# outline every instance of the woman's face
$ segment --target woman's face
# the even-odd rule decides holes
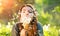
[[[33,10],[31,7],[25,6],[24,8],[23,6],[21,13],[21,17],[22,21],[27,20],[29,21],[29,18],[31,20],[32,19],[34,15]]]
[[[32,18],[34,14],[33,13],[33,9],[31,7],[25,6],[27,7],[23,7],[21,13],[21,17],[25,17],[30,18],[28,17]]]

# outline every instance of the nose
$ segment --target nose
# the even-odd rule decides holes
[[[26,12],[26,15],[29,15],[29,12]]]

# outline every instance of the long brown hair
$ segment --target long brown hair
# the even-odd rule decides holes
[[[36,16],[35,10],[34,7],[31,4],[24,4],[23,6],[22,5],[20,9],[18,14],[19,14],[19,21],[21,16],[21,14],[19,14],[19,13],[21,13],[23,7],[26,7],[27,6],[27,7],[31,7],[33,9],[33,14],[35,15],[33,16],[33,20],[30,22],[30,25],[33,25],[32,29],[33,28],[33,32],[37,32],[37,17]],[[22,25],[19,26],[19,28],[21,28]],[[21,29],[19,29],[21,31]],[[22,28],[22,29],[24,29]],[[34,34],[34,33],[33,33]],[[33,36],[34,36],[34,35]]]

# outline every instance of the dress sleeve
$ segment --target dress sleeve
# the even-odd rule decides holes
[[[37,23],[38,34],[39,36],[43,36],[43,28],[41,24],[39,23]]]
[[[19,32],[18,34],[19,31],[17,25],[18,24],[14,24],[12,28],[11,35],[12,36],[19,36]]]

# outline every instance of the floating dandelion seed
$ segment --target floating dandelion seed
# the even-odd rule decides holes
[[[0,26],[1,28],[1,24],[0,22]]]

